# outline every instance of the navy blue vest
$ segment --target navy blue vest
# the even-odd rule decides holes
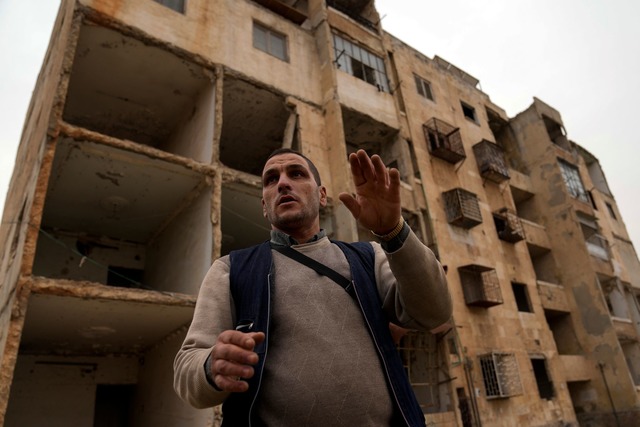
[[[236,308],[236,329],[248,332],[264,332],[267,339],[255,349],[260,358],[255,368],[255,375],[249,381],[249,391],[242,393],[233,393],[226,400],[223,406],[223,427],[261,425],[256,416],[255,406],[262,378],[262,373],[268,350],[271,297],[274,281],[272,270],[272,255],[269,241],[259,245],[230,253],[231,268],[230,273],[231,292]],[[349,263],[357,300],[380,359],[394,407],[393,426],[425,426],[425,418],[407,378],[399,354],[391,337],[388,325],[376,287],[374,272],[374,252],[371,244],[364,242],[350,244],[332,240],[343,251]]]

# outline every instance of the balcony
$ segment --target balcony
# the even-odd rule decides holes
[[[495,223],[497,232],[500,239],[511,243],[515,243],[525,239],[525,236],[523,227],[519,217],[512,211],[507,208],[503,208],[493,213],[494,223]]]
[[[502,304],[503,300],[497,274],[495,269],[478,265],[467,265],[458,268],[461,283],[463,290],[465,302],[468,306],[489,307]]]
[[[566,382],[588,381],[592,379],[591,375],[594,370],[594,366],[585,356],[577,355],[559,355],[559,357]]]
[[[537,280],[537,287],[543,309],[551,311],[568,313],[570,311],[566,296],[565,290],[563,286],[547,282],[541,280]]]
[[[447,219],[450,224],[469,229],[483,222],[477,197],[475,194],[460,188],[457,188],[443,193],[443,197]]]
[[[306,1],[300,2],[285,1],[273,0],[253,0],[257,3],[295,23],[300,26],[308,17],[307,14],[308,5]]]
[[[536,223],[520,218],[526,242],[531,256],[536,256],[544,252],[551,250],[550,242],[545,227]]]
[[[484,140],[473,146],[473,149],[481,176],[486,179],[496,183],[504,182],[510,178],[508,167],[507,167],[503,151],[498,145],[487,140]]]
[[[423,129],[429,150],[432,155],[451,163],[456,163],[466,157],[459,129],[452,126],[443,121],[436,118],[432,118],[423,125]]]
[[[611,317],[614,328],[619,341],[622,342],[631,342],[638,341],[638,335],[632,321],[629,319],[617,317]]]

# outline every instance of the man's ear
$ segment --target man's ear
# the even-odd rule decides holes
[[[327,204],[327,199],[326,188],[323,186],[319,186],[320,204],[321,207],[325,207]]]
[[[266,205],[264,200],[262,197],[261,202],[263,213],[264,218],[267,218],[267,214]]]

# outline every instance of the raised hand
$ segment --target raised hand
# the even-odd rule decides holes
[[[368,156],[364,150],[358,150],[357,153],[350,154],[349,159],[355,190],[355,196],[345,192],[339,194],[339,198],[345,205],[360,224],[377,234],[384,235],[390,232],[397,226],[401,216],[400,183],[400,175],[396,168],[387,169],[379,155]]]

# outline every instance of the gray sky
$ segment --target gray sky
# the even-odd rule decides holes
[[[384,29],[428,56],[438,55],[479,79],[483,91],[512,117],[527,108],[535,96],[560,111],[569,138],[583,146],[600,160],[634,245],[640,244],[640,191],[633,186],[640,178],[640,137],[634,126],[640,115],[640,26],[636,22],[640,14],[640,2],[635,0],[425,0],[375,0]],[[0,0],[0,57],[4,58],[0,72],[0,206],[3,206],[27,109],[48,42],[59,0]]]

